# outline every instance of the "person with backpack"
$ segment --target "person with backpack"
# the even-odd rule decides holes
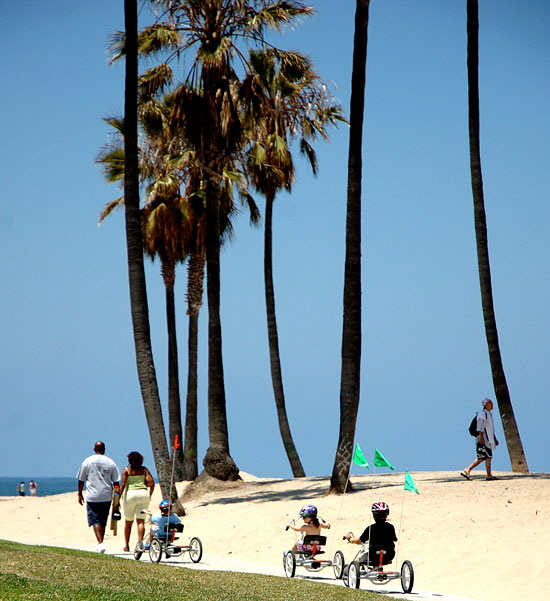
[[[483,410],[477,415],[476,450],[476,458],[472,464],[459,473],[467,480],[471,480],[471,471],[481,463],[485,462],[487,476],[485,480],[494,480],[499,479],[492,475],[491,467],[492,459],[492,451],[500,444],[495,434],[493,418],[491,413],[494,406],[491,399],[485,398],[482,402]]]

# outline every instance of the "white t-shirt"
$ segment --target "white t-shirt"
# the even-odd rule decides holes
[[[113,483],[120,482],[120,475],[119,470],[115,462],[107,456],[99,454],[94,454],[84,460],[77,474],[77,479],[86,483],[86,502],[102,502],[111,501],[112,497]]]
[[[477,417],[477,428],[478,432],[484,432],[484,445],[491,449],[495,449],[496,445],[493,417],[491,412],[486,410],[482,410]]]

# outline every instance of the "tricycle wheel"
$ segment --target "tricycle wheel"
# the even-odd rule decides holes
[[[339,549],[335,554],[333,560],[333,565],[334,577],[337,579],[341,579],[343,574],[344,566],[344,555]]]
[[[285,551],[283,558],[283,565],[286,576],[290,578],[294,577],[296,568],[296,559],[293,551]]]
[[[140,560],[144,550],[143,542],[139,541],[136,545],[134,549],[134,559],[136,560]]]
[[[150,544],[149,555],[151,562],[157,563],[161,561],[162,555],[162,546],[160,542],[157,538],[153,538]]]
[[[345,564],[347,565],[344,565],[342,573],[342,579],[344,583],[344,584],[347,588],[349,585],[348,580],[349,568],[349,564]]]
[[[203,551],[202,543],[200,539],[194,536],[190,541],[189,546],[189,555],[193,563],[197,563],[201,560]]]
[[[360,586],[360,566],[357,561],[353,561],[349,564],[348,577],[348,587],[358,589]]]
[[[414,582],[414,572],[412,564],[410,561],[407,560],[403,562],[401,569],[401,582],[402,588],[405,593],[409,593],[412,591]]]

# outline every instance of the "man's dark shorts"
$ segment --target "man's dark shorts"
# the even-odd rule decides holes
[[[91,526],[99,524],[105,527],[108,519],[111,502],[107,501],[108,502],[87,502],[87,509],[88,525]]]
[[[479,459],[486,460],[484,459],[492,458],[492,450],[488,447],[483,444],[479,443],[476,444],[476,448],[477,458]]]

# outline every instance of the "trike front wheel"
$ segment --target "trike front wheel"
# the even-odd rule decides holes
[[[160,542],[157,538],[153,538],[150,544],[149,553],[150,558],[151,562],[157,563],[161,561],[162,555],[162,546]]]
[[[348,582],[348,587],[351,588],[358,589],[360,586],[360,564],[356,561],[352,561],[349,565],[347,578]]]
[[[296,568],[296,559],[293,551],[286,551],[283,558],[283,563],[285,575],[290,578],[294,577]]]
[[[333,560],[333,565],[334,577],[337,579],[341,579],[343,575],[344,567],[345,562],[343,553],[339,550],[335,552]]]
[[[144,550],[143,543],[142,541],[139,541],[136,545],[134,549],[134,559],[136,560],[140,560]]]

